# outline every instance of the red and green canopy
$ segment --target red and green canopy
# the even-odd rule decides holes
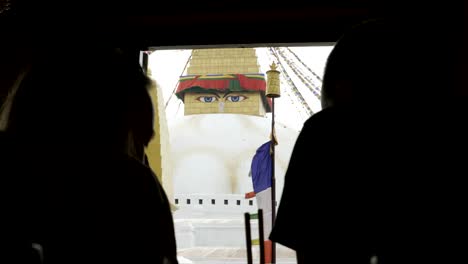
[[[185,92],[205,92],[210,91],[214,92],[219,91],[227,91],[238,92],[245,91],[249,92],[258,91],[262,94],[262,98],[264,102],[267,112],[270,112],[271,101],[265,97],[266,85],[264,74],[259,73],[257,74],[224,74],[202,75],[189,75],[180,77],[177,89],[176,94],[179,99],[184,100],[184,96]]]

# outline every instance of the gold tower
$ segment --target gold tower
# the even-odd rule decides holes
[[[186,76],[181,76],[179,80],[179,85],[176,93],[179,98],[184,101],[184,115],[225,113],[264,116],[266,112],[270,112],[270,102],[265,95],[266,86],[264,74],[260,73],[260,69],[255,49],[251,48],[225,48],[223,49],[197,49],[193,50],[191,59]]]

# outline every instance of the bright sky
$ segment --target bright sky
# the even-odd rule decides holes
[[[286,72],[279,68],[281,80],[281,97],[275,100],[275,116],[277,123],[285,125],[296,130],[300,130],[304,121],[310,116],[301,103],[300,98],[295,94],[300,93],[313,112],[317,112],[321,109],[319,100],[310,89],[311,85],[307,86],[289,65],[293,66],[303,79],[306,78],[310,79],[314,85],[320,87],[321,83],[310,71],[310,70],[322,78],[326,60],[333,46],[315,46],[311,47],[289,47],[294,54],[290,53],[284,48],[279,48],[284,52],[285,56],[290,62],[282,59],[280,61]],[[184,68],[191,54],[191,50],[157,50],[150,55],[149,60],[149,66],[152,72],[154,78],[162,88],[164,101],[168,103],[166,110],[167,119],[169,126],[177,118],[183,116],[183,103],[173,94],[178,82],[179,76],[185,75]],[[274,56],[269,52],[268,48],[256,48],[257,55],[262,74],[266,72],[273,61],[277,62]],[[286,76],[289,76],[296,90],[286,81]],[[300,60],[295,59],[294,53]],[[304,63],[309,69],[305,68]]]

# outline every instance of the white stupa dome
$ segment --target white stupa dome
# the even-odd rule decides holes
[[[170,140],[171,156],[173,160],[173,181],[175,194],[192,194],[196,193],[209,194],[243,194],[253,191],[252,183],[249,173],[252,159],[258,147],[270,139],[271,127],[271,118],[237,114],[201,114],[181,117],[170,128]],[[275,127],[278,144],[275,149],[275,171],[278,201],[283,187],[284,177],[292,150],[299,132],[276,123]]]

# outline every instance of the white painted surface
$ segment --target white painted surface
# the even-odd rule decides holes
[[[243,214],[246,212],[253,213],[257,213],[257,203],[255,198],[251,199],[245,199],[244,195],[228,194],[177,194],[173,202],[178,208],[178,210],[174,212],[174,217],[178,219],[243,219]]]
[[[246,245],[244,213],[257,213],[257,202],[255,198],[245,200],[243,195],[228,195],[216,194],[212,195],[204,194],[188,194],[186,195],[176,195],[177,203],[177,210],[174,214],[174,218],[178,252],[179,257],[183,257],[197,264],[206,263],[246,263]],[[295,252],[281,245],[277,244],[277,263],[286,264],[295,263]],[[254,219],[250,222],[252,239],[259,238],[258,220]],[[259,253],[258,246],[252,246],[254,263],[258,263]],[[211,204],[214,199],[215,204]],[[264,235],[268,238],[268,233]]]

